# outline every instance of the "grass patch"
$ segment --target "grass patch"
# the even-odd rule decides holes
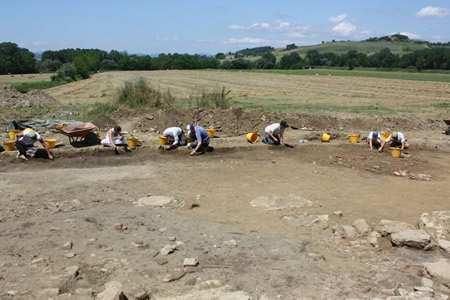
[[[394,115],[405,111],[401,111],[392,109],[379,105],[344,106],[340,106],[331,104],[314,104],[290,103],[287,101],[283,101],[279,99],[263,99],[265,100],[257,99],[248,99],[244,100],[237,100],[233,101],[233,105],[245,109],[260,109],[273,112],[297,112],[320,113],[333,113],[337,112],[342,113],[350,113],[372,115]]]
[[[68,82],[62,81],[51,81],[43,80],[41,81],[17,82],[11,82],[10,84],[13,88],[22,93],[26,93],[32,90],[42,90],[47,89],[61,85],[62,85]]]
[[[188,101],[189,107],[194,108],[220,108],[225,109],[231,107],[231,99],[228,97],[232,90],[228,90],[224,87],[221,88],[217,88],[209,91],[204,90],[198,95],[193,95],[189,97]]]
[[[126,82],[123,87],[120,88],[118,92],[116,102],[118,105],[122,105],[126,106],[130,108],[167,108],[173,108],[175,103],[175,99],[172,95],[168,89],[166,92],[164,92],[150,86],[144,79],[140,79],[134,82]]]
[[[317,69],[285,70],[251,70],[251,72],[259,72],[277,74],[300,75],[305,75],[312,76],[316,75],[325,76],[343,76],[366,77],[372,78],[393,79],[407,80],[426,81],[443,82],[450,83],[450,74],[446,73],[423,72],[393,71],[382,71],[362,69],[349,70],[337,69],[329,69],[315,68]]]

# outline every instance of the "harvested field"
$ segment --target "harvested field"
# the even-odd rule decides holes
[[[89,79],[68,84],[50,89],[49,93],[61,102],[82,102],[109,101],[113,98],[115,89],[128,80],[133,80],[142,77],[161,89],[170,89],[176,96],[187,97],[202,90],[225,86],[232,91],[231,97],[242,106],[247,107],[261,106],[270,110],[286,111],[337,112],[381,114],[393,114],[412,113],[436,116],[441,116],[449,111],[445,103],[450,103],[450,84],[439,82],[429,82],[353,77],[315,76],[302,76],[247,72],[207,71],[143,71],[141,72],[110,72],[98,74]]]

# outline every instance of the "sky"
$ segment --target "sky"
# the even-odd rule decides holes
[[[443,41],[450,41],[450,0],[427,1],[411,0],[348,0],[344,1],[332,0],[280,0],[276,1],[254,0],[164,0],[23,0],[11,1],[3,0],[0,9],[0,42],[14,42],[35,52],[51,49],[74,48],[97,48],[107,50],[115,49],[135,53],[147,54],[168,53],[191,53],[212,54],[252,47],[267,46],[282,47],[288,44],[309,45],[332,40],[358,40],[395,33],[402,33],[414,38],[436,42]]]

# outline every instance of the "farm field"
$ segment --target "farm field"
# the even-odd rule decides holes
[[[404,80],[366,77],[341,76],[342,71],[338,72],[340,76],[330,76],[324,71],[317,71],[323,75],[302,76],[290,75],[288,71],[258,72],[196,71],[132,71],[128,72],[109,72],[96,74],[90,79],[75,82],[49,89],[48,93],[62,103],[79,103],[108,102],[114,98],[116,89],[126,82],[143,78],[154,86],[163,90],[169,89],[176,97],[187,98],[203,90],[213,89],[224,86],[231,91],[231,97],[237,106],[253,108],[258,107],[273,111],[288,111],[360,113],[394,115],[409,113],[441,117],[448,113],[450,100],[450,84],[445,82]],[[426,74],[426,76],[446,76],[450,75]],[[291,73],[298,74],[297,70]]]

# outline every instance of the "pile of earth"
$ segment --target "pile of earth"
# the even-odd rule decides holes
[[[56,103],[56,100],[45,92],[38,90],[33,90],[27,93],[22,93],[12,88],[6,86],[0,89],[0,108],[26,108],[36,106],[41,106],[50,105]]]
[[[266,112],[258,110],[244,110],[237,108],[229,109],[204,109],[177,111],[159,111],[143,114],[136,123],[134,127],[138,130],[143,132],[150,131],[161,131],[170,126],[178,126],[183,127],[192,121],[196,121],[203,126],[208,127],[213,127],[223,134],[228,135],[239,135],[254,131],[259,131],[268,124],[285,119],[293,128],[304,128],[314,130],[351,130],[355,129],[368,130],[383,129],[400,130],[436,130],[442,127],[442,120],[422,119],[415,117],[406,117],[350,116],[319,114],[297,113]],[[128,116],[122,115],[117,119],[123,119]]]

